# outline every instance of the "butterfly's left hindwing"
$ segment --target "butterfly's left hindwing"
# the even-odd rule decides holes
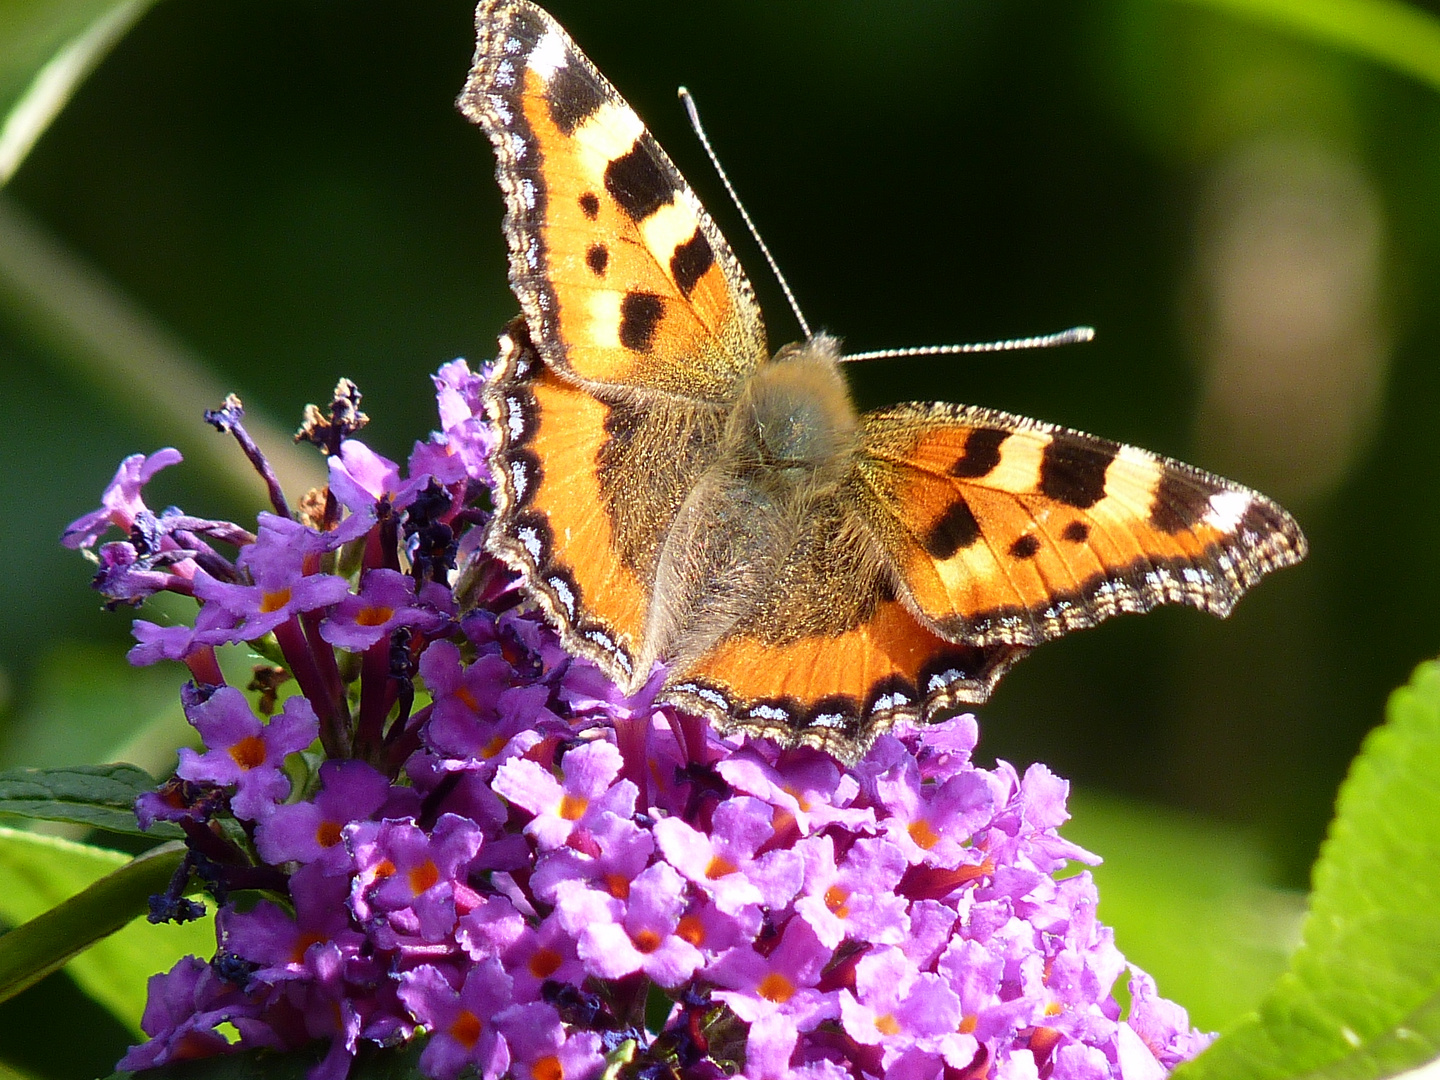
[[[644,409],[623,398],[608,402],[557,376],[537,355],[523,317],[513,321],[502,338],[499,365],[490,378],[486,406],[499,442],[495,450],[496,519],[487,536],[487,548],[517,571],[557,625],[568,648],[596,661],[623,687],[637,678],[634,664],[649,607],[657,552],[677,507],[713,457],[724,417],[720,410],[661,400]]]
[[[1303,559],[1307,546],[1296,522],[1273,501],[1222,478],[1142,450],[1004,413],[964,406],[916,403],[868,413],[862,418],[862,446],[857,467],[867,490],[872,525],[899,568],[907,598],[925,621],[946,638],[984,644],[1006,642],[1030,646],[1123,612],[1142,612],[1164,603],[1186,604],[1222,617],[1263,574]]]
[[[511,281],[541,356],[554,371],[588,385],[653,391],[712,402],[727,401],[767,354],[759,309],[737,260],[685,181],[632,110],[547,13],[524,0],[488,0],[477,11],[478,42],[475,63],[459,103],[463,112],[487,131],[497,151],[497,175],[506,199]]]

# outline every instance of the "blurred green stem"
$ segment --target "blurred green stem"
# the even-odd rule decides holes
[[[41,135],[69,101],[76,89],[149,7],[153,0],[126,0],[107,12],[82,33],[57,52],[35,75],[28,89],[5,118],[0,130],[0,187],[7,183]]]
[[[0,191],[0,305],[77,380],[161,445],[174,445],[224,487],[252,502],[265,500],[265,489],[229,438],[222,438],[200,420],[204,410],[219,407],[229,387],[217,380],[196,356],[25,211],[13,198]],[[247,428],[269,458],[284,488],[295,497],[326,482],[320,457],[295,445],[287,432],[252,413],[247,415]]]
[[[1182,3],[1206,7],[1281,29],[1368,59],[1418,79],[1440,91],[1440,19],[1419,8],[1394,0],[1177,0]]]

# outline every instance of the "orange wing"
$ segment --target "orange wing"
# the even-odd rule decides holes
[[[1000,643],[1033,645],[1122,612],[1143,612],[1163,603],[1184,603],[1224,617],[1243,592],[1268,572],[1303,559],[1307,545],[1295,521],[1272,501],[1226,480],[1142,450],[1000,412],[961,406],[916,403],[865,414],[858,472],[867,489],[872,524],[899,567],[907,597],[930,625],[946,638],[981,645]]]
[[[478,6],[476,59],[459,104],[465,114],[485,129],[496,149],[498,179],[506,200],[511,283],[525,317],[510,326],[487,404],[501,443],[496,452],[497,512],[486,546],[520,573],[559,628],[568,648],[595,659],[619,685],[632,687],[648,673],[632,670],[644,628],[659,545],[690,488],[715,454],[725,411],[745,378],[767,358],[763,326],[750,286],[728,246],[678,172],[626,103],[547,13],[525,0],[487,0]]]
[[[540,361],[523,318],[516,318],[502,335],[499,363],[488,383],[486,407],[499,442],[493,454],[496,514],[486,540],[486,548],[518,572],[555,623],[569,649],[597,661],[617,683],[633,689],[649,672],[635,672],[633,662],[645,623],[658,549],[671,518],[710,459],[724,419],[721,409],[660,399],[641,408],[622,397],[608,402],[563,379]]]
[[[708,716],[717,726],[765,735],[787,745],[808,744],[852,761],[898,719],[929,721],[955,705],[983,702],[1001,675],[1028,650],[1008,644],[980,645],[948,641],[917,620],[896,595],[894,569],[869,534],[857,508],[861,490],[847,485],[811,508],[805,528],[760,605],[706,655],[671,675],[663,697],[680,708]]]
[[[547,12],[524,0],[488,0],[477,9],[478,42],[474,65],[459,102],[462,112],[485,129],[496,149],[498,178],[507,203],[505,230],[510,246],[510,279],[542,359],[556,371],[589,386],[608,384],[718,402],[731,400],[739,383],[768,356],[760,311],[737,260],[685,181],[632,110]]]

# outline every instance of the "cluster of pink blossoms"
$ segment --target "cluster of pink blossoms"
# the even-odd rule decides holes
[[[1068,786],[1042,766],[977,768],[973,717],[890,733],[848,770],[820,752],[716,736],[703,721],[652,705],[653,690],[625,699],[593,664],[569,656],[505,570],[482,553],[491,430],[482,408],[483,379],[457,360],[437,375],[442,431],[416,447],[405,472],[351,437],[364,420],[354,388],[342,382],[328,415],[312,409],[304,433],[328,454],[331,483],[294,514],[245,430],[236,400],[206,418],[234,435],[269,483],[274,508],[256,530],[145,507],[143,484],[180,457],[173,449],[124,461],[97,511],[72,524],[64,542],[96,553],[96,587],[113,603],[136,603],[164,589],[199,601],[193,626],[135,621],[134,664],[178,659],[191,671],[183,702],[205,752],[182,750],[176,776],[136,805],[142,825],[168,820],[183,828],[189,852],[168,893],[152,899],[153,920],[194,918],[204,907],[184,894],[197,877],[218,904],[216,953],[153,977],[143,1024],[150,1037],[120,1062],[129,1071],[238,1050],[319,1048],[311,1080],[344,1080],[356,1057],[424,1040],[418,1066],[425,1076],[581,1080],[600,1076],[825,1080],[1157,1080],[1209,1042],[1113,946],[1089,873],[1056,874],[1093,857],[1058,836]],[[242,641],[277,664],[259,670],[250,695],[225,681],[214,647]],[[1124,1012],[1111,991],[1128,970],[1128,1007]],[[127,539],[98,544],[112,526]]]

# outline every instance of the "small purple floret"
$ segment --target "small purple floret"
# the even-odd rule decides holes
[[[286,755],[308,748],[318,735],[318,722],[309,701],[299,696],[287,699],[283,711],[264,724],[256,717],[244,695],[235,687],[220,687],[209,698],[187,709],[187,717],[201,735],[208,749],[202,754],[182,747],[177,775],[185,779],[235,787],[230,804],[236,816],[244,820],[259,821],[289,794],[290,782],[281,769]]]

